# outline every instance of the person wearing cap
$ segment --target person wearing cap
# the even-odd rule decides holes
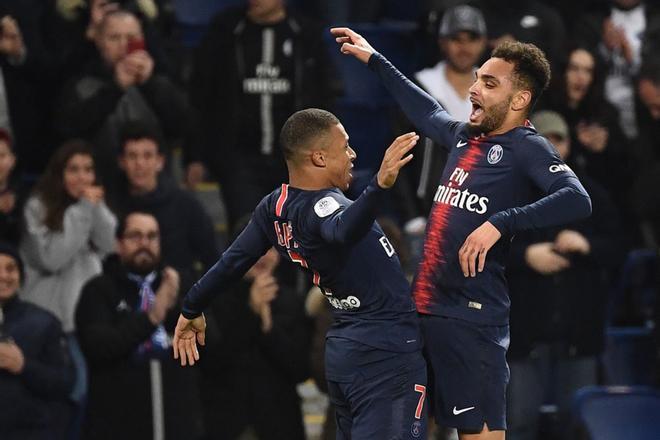
[[[619,213],[605,190],[593,180],[576,170],[593,203],[592,217],[565,225],[521,232],[512,243],[506,272],[511,298],[511,343],[507,357],[511,373],[507,396],[508,408],[507,440],[532,440],[538,438],[541,421],[540,406],[546,404],[556,405],[557,412],[549,424],[542,424],[550,438],[569,438],[571,404],[574,393],[579,387],[598,384],[597,370],[599,356],[603,352],[608,296],[613,280],[611,275],[619,267],[623,253],[623,244],[619,237]],[[566,121],[559,113],[543,110],[532,115],[531,120],[538,133],[550,140],[564,161],[570,154],[570,136]]]
[[[5,440],[62,438],[68,414],[66,400],[74,381],[74,373],[59,320],[49,312],[18,297],[18,292],[23,280],[23,264],[17,251],[12,245],[2,242],[0,247],[0,438]]]
[[[462,121],[468,120],[472,107],[469,97],[469,88],[474,81],[474,73],[486,47],[486,26],[484,18],[480,10],[469,5],[460,5],[448,9],[444,14],[438,28],[438,47],[444,58],[434,66],[421,70],[414,75],[416,82],[445,108],[449,114]],[[407,222],[405,228],[408,233],[423,233],[426,218],[432,206],[436,183],[440,180],[447,158],[445,150],[439,147],[429,138],[425,138],[423,142],[424,148],[419,155],[420,159],[414,160],[410,171],[403,171],[406,178],[412,180],[411,187],[415,188],[416,194],[407,197],[415,200],[413,211],[407,214],[413,219]]]

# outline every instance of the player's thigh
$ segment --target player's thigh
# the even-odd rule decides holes
[[[505,429],[506,388],[509,378],[509,372],[505,357],[508,346],[508,327],[480,326],[461,320],[443,317],[423,315],[421,321],[426,345],[425,352],[432,367],[434,388],[432,392],[435,416],[438,423],[444,426],[457,428],[459,431],[480,433],[485,421],[492,430]]]
[[[351,433],[353,425],[353,417],[351,413],[351,409],[345,394],[346,388],[350,386],[350,383],[328,380],[328,394],[329,400],[334,408],[334,414],[336,426],[336,440],[351,440]]]
[[[406,358],[391,370],[372,377],[361,377],[361,383],[355,383],[350,397],[353,419],[352,440],[381,439],[422,439],[426,437],[427,418],[426,389],[426,364],[420,352],[401,354]]]

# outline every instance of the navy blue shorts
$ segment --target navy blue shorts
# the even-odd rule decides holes
[[[506,354],[509,343],[509,325],[499,326],[479,325],[459,319],[429,315],[421,315],[421,327],[425,343],[424,353],[429,363],[429,379],[433,409],[436,419],[441,426],[457,428],[461,432],[480,432],[485,422],[490,430],[506,430],[506,388],[509,381],[509,370],[506,360]]]
[[[408,353],[397,353],[376,349],[351,340],[340,338],[327,338],[326,343],[326,375],[328,382],[330,400],[335,407],[338,440],[405,439],[425,439],[427,426],[426,395],[426,363],[420,351]]]

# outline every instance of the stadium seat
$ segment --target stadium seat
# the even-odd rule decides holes
[[[652,319],[658,296],[657,287],[658,254],[655,250],[645,249],[635,249],[630,251],[626,257],[621,273],[609,306],[608,317],[609,322],[613,323],[621,313],[628,315],[626,319],[634,319],[642,323],[647,323]]]
[[[660,391],[649,387],[613,387],[592,386],[579,389],[575,397],[574,415],[577,424],[587,432],[591,440],[620,440],[624,439],[645,440],[657,440],[660,436]]]
[[[220,11],[228,7],[244,4],[244,0],[173,0],[172,4],[175,12],[177,31],[179,35],[179,39],[184,48],[193,48],[198,45],[205,33],[211,19]]]
[[[415,44],[414,36],[415,26],[410,24],[402,23],[374,24],[352,23],[346,25],[365,37],[377,50],[385,56],[401,71],[409,77],[414,72],[416,65],[418,44]],[[344,95],[343,100],[352,104],[373,105],[393,104],[393,100],[374,74],[360,62],[352,57],[341,54],[335,41],[331,34],[327,31],[325,36],[329,51],[344,85]]]
[[[651,328],[645,327],[607,327],[605,349],[602,356],[602,363],[604,376],[603,380],[606,385],[651,385],[654,380],[654,342]]]

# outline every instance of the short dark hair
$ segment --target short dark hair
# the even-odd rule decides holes
[[[310,108],[298,111],[289,117],[283,126],[280,135],[280,142],[283,154],[286,160],[292,160],[300,150],[308,148],[313,141],[326,134],[331,127],[340,123],[339,119],[334,115],[328,111],[316,108]]]
[[[118,239],[122,238],[126,230],[127,224],[127,220],[130,216],[135,215],[143,215],[153,217],[156,221],[160,229],[160,225],[158,220],[153,213],[148,212],[145,210],[141,210],[137,209],[135,210],[129,211],[121,214],[118,219],[117,227],[115,231],[115,237]]]
[[[119,136],[121,148],[120,147],[119,155],[123,155],[125,146],[128,141],[143,139],[148,139],[152,140],[156,143],[159,153],[163,154],[163,137],[159,127],[154,124],[143,120],[133,120],[125,123],[121,126]]]
[[[543,51],[533,44],[529,43],[506,41],[497,46],[492,52],[491,57],[500,58],[514,65],[515,86],[520,89],[528,89],[533,93],[529,110],[531,110],[544,90],[547,88],[551,77],[551,70],[550,65]]]

